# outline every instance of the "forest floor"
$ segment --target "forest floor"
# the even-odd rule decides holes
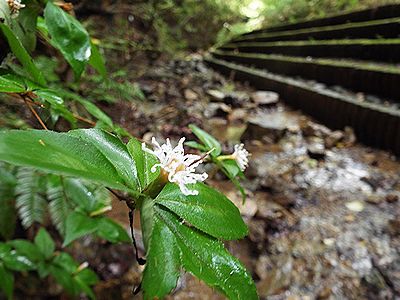
[[[161,139],[168,137],[176,141],[183,136],[194,139],[187,125],[193,123],[213,134],[225,145],[225,151],[231,151],[233,144],[241,140],[252,154],[250,165],[246,172],[247,180],[243,181],[248,197],[246,203],[242,206],[240,194],[228,180],[217,172],[206,181],[226,194],[238,207],[250,230],[249,236],[242,240],[227,243],[228,249],[243,262],[255,279],[260,297],[264,299],[390,299],[400,296],[400,164],[388,153],[359,145],[351,129],[332,131],[299,112],[291,110],[276,94],[257,91],[242,84],[236,84],[207,68],[199,56],[193,55],[186,60],[156,63],[137,80],[146,97],[146,102],[122,101],[115,104],[103,104],[102,108],[113,117],[114,121],[130,131],[133,135],[149,140],[153,135]],[[87,238],[74,252],[89,262],[103,281],[95,288],[99,299],[132,299],[132,289],[140,283],[142,268],[136,265],[131,245],[110,246],[99,245]],[[190,275],[184,275],[169,299],[225,299],[220,295]],[[127,207],[115,199],[111,216],[128,227]],[[136,221],[136,236],[142,256],[139,225]]]

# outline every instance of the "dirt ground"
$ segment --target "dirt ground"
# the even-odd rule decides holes
[[[261,299],[395,299],[400,296],[400,163],[388,153],[359,145],[350,127],[340,131],[332,131],[299,112],[291,110],[278,95],[254,90],[242,84],[236,84],[207,68],[199,57],[194,55],[185,60],[156,64],[139,79],[139,84],[148,99],[144,102],[121,102],[103,107],[115,120],[133,134],[148,141],[151,137],[178,139],[182,136],[194,138],[187,126],[193,123],[207,130],[224,142],[224,151],[231,151],[235,143],[241,140],[252,154],[250,165],[246,172],[247,179],[243,182],[248,198],[242,206],[240,194],[226,178],[205,165],[205,169],[212,175],[207,182],[226,194],[239,208],[250,230],[249,236],[242,240],[227,243],[228,249],[244,263],[253,276]],[[139,284],[142,270],[135,262],[132,248],[128,245],[115,246],[99,245],[88,239],[83,241],[80,253],[100,275],[102,282],[95,288],[99,299],[132,299],[132,289]],[[167,299],[225,299],[221,295],[187,273],[180,280],[176,289]],[[128,226],[127,208],[115,199],[112,217]],[[136,215],[136,237],[142,252],[139,223]],[[140,293],[134,298],[142,299]]]

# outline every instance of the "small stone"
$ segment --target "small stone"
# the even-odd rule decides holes
[[[395,194],[387,194],[385,200],[389,203],[393,203],[398,201],[399,200],[399,196]]]
[[[400,220],[398,219],[391,219],[393,220],[389,220],[388,224],[388,228],[389,232],[392,236],[395,236],[400,234]]]
[[[211,89],[206,92],[211,98],[211,100],[218,101],[222,101],[224,99],[225,95],[224,93],[218,90],[213,90]]]
[[[328,135],[325,139],[325,147],[329,149],[336,146],[338,143],[342,141],[344,137],[344,133],[342,131],[336,130],[338,131],[334,131]]]
[[[350,201],[352,202],[347,202],[345,205],[348,209],[355,212],[359,212],[363,211],[365,206],[364,205],[362,202],[358,201]]]
[[[193,91],[189,89],[185,89],[184,92],[184,96],[186,100],[193,101],[197,99],[198,97],[198,95]]]
[[[320,160],[324,159],[326,154],[325,151],[325,147],[323,143],[320,143],[316,142],[307,146],[307,153],[309,157],[316,160]]]
[[[350,223],[354,222],[355,220],[355,216],[353,214],[349,214],[344,217],[345,222]]]
[[[258,91],[251,94],[251,97],[254,102],[260,106],[262,106],[266,107],[275,105],[279,100],[279,94],[271,91]]]
[[[323,238],[323,242],[326,246],[330,246],[329,247],[334,245],[336,240],[333,238],[325,238],[324,240]]]
[[[374,194],[370,195],[366,200],[368,203],[373,204],[379,204],[383,202],[384,200],[384,198],[382,196]]]

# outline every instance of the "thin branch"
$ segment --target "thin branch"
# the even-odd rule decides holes
[[[38,121],[43,128],[43,129],[48,130],[48,129],[43,121],[37,113],[32,106],[32,103],[29,101],[23,96],[21,96],[28,107],[32,113]]]
[[[138,256],[138,250],[136,242],[134,235],[133,222],[134,218],[133,217],[133,210],[130,210],[129,213],[130,230],[131,232],[132,241],[135,251],[135,256],[137,261],[139,265],[144,265],[146,262],[146,260]]]

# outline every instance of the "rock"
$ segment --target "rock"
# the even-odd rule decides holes
[[[393,236],[396,236],[400,234],[400,220],[398,219],[391,219],[393,220],[389,220],[388,225],[388,229],[389,233]]]
[[[350,201],[352,202],[347,202],[345,205],[348,209],[354,212],[359,212],[363,211],[365,206],[364,205],[361,201]]]
[[[249,101],[250,98],[248,94],[244,92],[229,92],[228,95],[227,93],[223,99],[223,100],[225,103],[230,105],[233,107],[241,107],[245,102]]]
[[[370,203],[371,204],[379,204],[383,202],[385,200],[383,196],[381,195],[373,194],[369,196],[368,196],[366,200],[366,202]]]
[[[211,89],[206,92],[211,98],[211,100],[218,101],[223,101],[223,100],[225,96],[226,95],[222,92],[218,90],[215,90]]]
[[[197,99],[198,97],[198,96],[193,90],[189,89],[185,89],[184,92],[184,96],[186,100],[193,101]]]
[[[210,103],[209,103],[204,111],[204,115],[206,118],[217,117],[226,117],[230,112],[231,114],[232,110],[229,106],[224,103],[218,103],[212,102]]]
[[[387,194],[385,200],[389,203],[393,203],[398,201],[399,200],[399,196],[396,194]]]
[[[304,137],[321,137],[321,138],[329,136],[331,134],[331,130],[325,126],[323,125],[312,122],[307,119],[303,118],[299,123],[300,123],[300,128],[303,133]]]
[[[262,107],[267,107],[275,105],[279,100],[279,94],[275,92],[269,91],[258,91],[251,94],[251,96],[252,100],[257,104]]]
[[[324,159],[326,155],[325,150],[324,144],[315,142],[307,146],[307,153],[309,157],[316,160],[320,160]]]
[[[249,116],[248,119],[248,125],[247,129],[244,133],[243,139],[256,139],[260,140],[266,137],[273,142],[279,141],[284,135],[289,127],[293,126],[297,126],[297,119],[293,118],[291,115],[284,111],[283,112],[277,111],[270,113],[258,113],[257,115]]]
[[[325,138],[325,147],[329,149],[335,147],[338,143],[342,141],[344,137],[344,133],[341,131],[337,130],[332,132]]]
[[[354,144],[356,141],[356,137],[354,131],[351,127],[345,127],[344,134],[344,143],[346,146],[350,146]]]

